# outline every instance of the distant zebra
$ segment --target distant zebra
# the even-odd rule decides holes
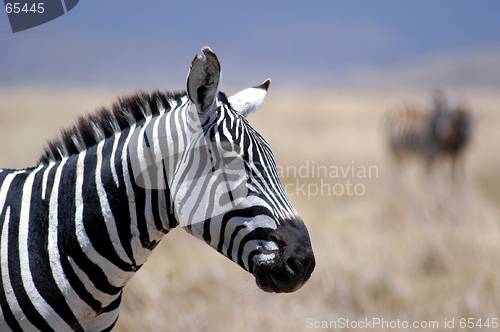
[[[282,189],[269,144],[247,123],[246,115],[260,107],[269,86],[270,80],[257,87],[244,90],[229,98],[219,91],[220,65],[216,56],[210,48],[204,46],[202,55],[194,57],[187,82],[187,93],[142,93],[120,100],[110,109],[102,109],[95,115],[79,119],[77,126],[63,132],[61,140],[51,143],[36,167],[20,170],[0,169],[0,306],[0,331],[110,331],[118,319],[122,289],[146,260],[162,237],[179,224],[190,233],[199,238],[254,275],[258,286],[266,292],[292,292],[301,287],[309,278],[316,265],[307,229]]]
[[[451,108],[442,92],[437,91],[434,96],[434,106],[428,110],[421,109],[412,104],[407,104],[389,115],[386,128],[391,152],[397,162],[412,155],[422,158],[426,162],[428,171],[439,157],[443,157],[451,160],[454,177],[458,171],[459,160],[470,139],[472,120],[470,111],[463,105]]]

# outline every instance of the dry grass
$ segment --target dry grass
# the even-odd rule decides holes
[[[475,137],[467,153],[465,178],[457,183],[451,182],[446,165],[440,165],[431,175],[425,175],[418,163],[411,163],[397,174],[386,152],[381,127],[382,118],[388,107],[405,98],[414,98],[425,102],[428,95],[418,92],[314,92],[303,94],[271,91],[263,109],[250,117],[250,121],[272,146],[278,165],[299,167],[307,164],[319,166],[377,166],[379,177],[317,178],[284,178],[292,201],[308,226],[317,260],[317,266],[310,281],[294,294],[266,294],[257,289],[252,276],[180,229],[172,231],[157,248],[148,262],[125,289],[121,316],[115,331],[307,331],[306,318],[317,321],[341,319],[362,320],[368,319],[438,321],[440,330],[444,329],[444,320],[455,318],[455,331],[459,326],[459,318],[495,318],[500,314],[500,216],[497,206],[500,201],[500,176],[496,170],[500,164],[500,152],[496,147],[500,139],[500,97],[481,91],[469,91],[468,97],[476,112]],[[77,115],[112,102],[114,98],[106,93],[64,92],[5,91],[0,93],[0,162],[5,167],[32,166],[40,154],[44,139],[55,137],[58,127],[69,125]],[[296,180],[312,189],[323,181],[332,187],[337,183],[363,184],[365,195],[314,195],[309,198],[296,192]]]

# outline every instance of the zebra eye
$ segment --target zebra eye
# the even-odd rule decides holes
[[[238,146],[234,144],[227,141],[219,142],[220,148],[221,149],[223,153],[224,152],[238,151]]]

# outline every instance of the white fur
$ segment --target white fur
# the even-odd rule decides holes
[[[68,331],[72,329],[54,310],[44,299],[37,290],[32,277],[29,260],[28,245],[29,218],[33,185],[35,175],[40,171],[40,167],[34,171],[30,173],[24,185],[22,199],[20,215],[19,232],[18,236],[19,240],[19,250],[20,268],[23,285],[27,295],[35,308],[43,317],[51,317],[51,319],[47,319],[47,323],[55,330]]]
[[[5,218],[1,234],[1,249],[2,255],[0,255],[1,259],[2,275],[2,281],[7,302],[15,318],[18,322],[22,330],[27,331],[35,331],[37,330],[26,317],[23,312],[20,306],[14,293],[10,279],[8,259],[8,246],[8,238],[10,219],[10,206],[8,206],[5,213]]]
[[[259,109],[263,102],[268,91],[259,87],[252,87],[241,91],[232,96],[228,98],[229,103],[231,104],[235,111],[245,117],[249,114]]]
[[[103,159],[102,152],[104,144],[104,141],[102,141],[98,144],[96,153],[97,157],[96,173],[95,178],[96,189],[98,194],[102,213],[105,223],[113,248],[121,260],[129,264],[133,264],[121,244],[115,219],[110,207],[109,202],[106,191],[103,184],[101,175],[102,163]]]
[[[123,271],[97,252],[89,239],[83,223],[83,209],[85,203],[83,199],[83,192],[84,162],[86,151],[82,151],[79,156],[77,166],[75,202],[76,209],[75,214],[75,233],[80,246],[89,259],[101,268],[108,278],[109,283],[117,288],[125,285],[129,279],[133,276],[133,272],[129,272]]]

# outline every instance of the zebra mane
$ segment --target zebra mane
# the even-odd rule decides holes
[[[174,93],[170,92],[164,93],[156,91],[152,93],[140,92],[133,95],[121,97],[109,108],[100,108],[96,113],[79,117],[75,125],[62,131],[60,138],[47,143],[48,145],[39,161],[42,164],[58,161],[70,156],[81,152],[105,139],[142,120],[149,116],[153,116],[159,114],[160,110],[170,110],[172,103],[187,95],[186,92]]]
[[[159,91],[149,93],[141,91],[129,96],[121,97],[109,108],[101,108],[95,113],[79,117],[75,125],[62,131],[60,138],[50,142],[39,160],[39,164],[48,164],[81,152],[107,138],[145,119],[149,116],[153,116],[159,114],[161,110],[169,111],[181,98],[187,96],[187,92],[169,92],[163,93]],[[220,102],[229,105],[226,95],[222,92],[219,92],[218,98]]]

